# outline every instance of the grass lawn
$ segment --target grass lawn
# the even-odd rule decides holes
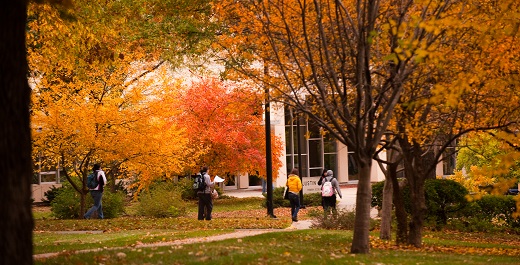
[[[34,254],[60,252],[59,256],[43,259],[36,259],[34,264],[243,264],[469,264],[520,264],[520,243],[517,239],[519,235],[498,234],[460,233],[447,231],[439,232],[426,232],[423,239],[424,245],[421,249],[404,246],[395,246],[392,242],[379,240],[377,231],[373,231],[371,238],[371,253],[364,255],[349,254],[353,231],[343,231],[316,229],[300,230],[283,229],[290,226],[289,209],[274,209],[278,219],[267,218],[265,209],[259,206],[263,198],[249,198],[247,199],[225,200],[215,203],[215,212],[213,221],[196,221],[194,210],[189,212],[189,216],[181,218],[164,218],[158,219],[130,216],[105,220],[53,220],[43,209],[35,210]],[[181,239],[206,237],[219,234],[229,233],[239,228],[258,229],[281,229],[276,231],[254,236],[210,242],[148,247],[139,247],[146,243],[169,242]],[[300,214],[302,220],[311,209],[304,209]],[[78,232],[85,230],[102,230],[102,233]],[[77,250],[93,250],[97,251],[85,252]]]

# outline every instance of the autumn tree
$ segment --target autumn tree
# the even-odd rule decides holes
[[[437,28],[425,26],[427,21],[434,21],[451,7],[435,1],[393,1],[389,2],[373,1],[270,1],[233,3],[225,1],[218,6],[223,20],[228,21],[228,31],[222,36],[220,44],[226,52],[229,68],[244,76],[257,81],[270,89],[274,99],[300,111],[349,148],[361,170],[357,192],[354,236],[351,253],[369,253],[368,231],[369,227],[371,190],[370,186],[372,161],[392,120],[395,108],[414,72],[435,50],[442,39],[437,37],[443,32],[436,32]]]
[[[138,189],[145,187],[155,178],[175,172],[182,172],[183,160],[190,160],[186,148],[181,149],[185,143],[184,132],[168,119],[178,113],[174,106],[176,85],[171,84],[171,73],[168,68],[180,64],[187,54],[199,55],[207,47],[202,40],[211,36],[211,23],[204,19],[208,9],[208,1],[190,1],[190,6],[179,1],[141,1],[100,3],[96,1],[76,1],[75,5],[57,8],[45,4],[31,6],[29,17],[28,44],[34,89],[33,112],[33,127],[35,131],[35,146],[42,157],[50,159],[49,164],[61,166],[75,189],[83,195],[87,193],[85,180],[93,162],[102,162],[112,183],[116,177],[133,177],[138,179]]]
[[[202,78],[194,81],[183,90],[179,106],[182,114],[176,116],[175,121],[180,127],[185,128],[190,141],[187,146],[191,146],[198,155],[191,166],[192,172],[197,172],[201,165],[207,165],[213,173],[222,176],[235,176],[239,173],[249,173],[266,178],[265,165],[266,161],[265,150],[265,138],[262,113],[262,95],[257,93],[244,83],[225,82],[212,78]],[[281,165],[280,159],[283,150],[283,146],[279,137],[272,137],[273,167],[273,172],[277,172]]]
[[[489,3],[485,1],[475,1],[468,5],[447,2],[440,6],[444,10],[437,19],[424,23],[424,28],[436,28],[430,36],[444,40],[435,45],[435,53],[429,53],[426,62],[414,71],[411,77],[415,82],[406,85],[406,89],[396,110],[395,127],[391,126],[389,130],[394,130],[403,156],[405,174],[410,190],[412,205],[412,212],[409,222],[409,233],[407,243],[421,247],[422,225],[426,208],[424,193],[424,181],[428,178],[435,178],[435,170],[438,163],[453,156],[458,138],[470,132],[509,128],[518,123],[518,100],[513,100],[511,104],[503,104],[504,101],[517,98],[517,93],[511,88],[517,85],[516,77],[518,64],[511,54],[516,54],[519,48],[513,40],[517,34],[511,25],[514,15],[518,13],[518,7],[514,2]],[[507,50],[498,48],[493,43],[507,43]]]

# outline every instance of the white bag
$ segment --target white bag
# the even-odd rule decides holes
[[[217,191],[215,190],[213,190],[211,194],[212,199],[217,199],[219,196]]]
[[[328,181],[327,182],[325,177],[325,182],[322,187],[322,197],[330,197],[334,195],[334,189],[332,185],[331,180]]]

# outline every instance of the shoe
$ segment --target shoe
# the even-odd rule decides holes
[[[293,222],[297,222],[299,221],[295,218],[293,218],[292,220]]]

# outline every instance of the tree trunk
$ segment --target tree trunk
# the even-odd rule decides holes
[[[410,193],[411,199],[412,217],[409,226],[410,231],[408,241],[408,243],[417,247],[422,247],[422,236],[424,217],[427,209],[426,209],[424,189],[424,180],[420,176],[416,176],[416,180],[414,184],[410,183]]]
[[[33,252],[32,239],[33,222],[31,208],[31,185],[32,173],[31,150],[31,135],[29,119],[30,90],[27,78],[28,70],[25,46],[25,28],[27,16],[27,1],[4,1],[0,10],[0,120],[2,124],[0,128],[0,170],[3,182],[0,186],[0,210],[3,214],[0,220],[0,241],[3,245],[0,249],[0,264],[15,264],[19,265],[32,264],[32,256]]]
[[[383,190],[383,198],[381,214],[381,219],[380,238],[386,240],[391,240],[391,233],[392,211],[392,206],[393,198],[392,194],[393,190],[391,176],[392,172],[396,170],[397,166],[389,163],[387,173],[385,176],[385,182]]]
[[[403,184],[401,185],[397,178],[392,178],[394,197],[393,195],[396,218],[397,223],[396,236],[396,244],[398,245],[403,244],[407,242],[408,235],[407,222],[407,214],[405,208],[404,200],[402,192],[401,192],[406,184],[406,183],[402,182]]]
[[[369,243],[370,214],[371,206],[371,163],[369,162],[361,165],[356,199],[356,212],[354,224],[354,232],[351,250],[352,253],[358,253],[365,254],[369,253],[370,248]]]
[[[433,152],[424,152],[419,144],[415,143],[411,147],[409,154],[411,154],[408,159],[409,163],[409,169],[406,174],[410,189],[411,207],[411,219],[409,225],[410,233],[409,231],[408,243],[417,247],[422,247],[422,236],[424,221],[427,212],[425,192],[425,179],[435,179],[435,172],[430,170],[432,164],[436,164],[435,156]]]

